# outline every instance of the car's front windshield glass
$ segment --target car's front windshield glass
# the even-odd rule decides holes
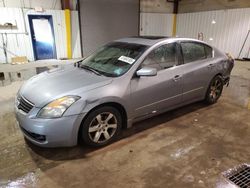
[[[113,77],[117,77],[123,74],[128,71],[130,67],[131,67],[147,48],[147,46],[143,45],[130,43],[120,42],[114,42],[105,46],[82,61],[80,64],[81,67],[91,69],[103,75]]]

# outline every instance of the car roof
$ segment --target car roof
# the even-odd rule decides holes
[[[211,46],[206,43],[202,41],[196,39],[186,38],[173,37],[161,36],[137,36],[133,37],[124,38],[120,39],[114,41],[116,42],[124,42],[138,44],[149,46],[152,46],[163,41],[182,41],[182,40],[186,41],[190,41],[202,43],[207,45],[209,46]]]

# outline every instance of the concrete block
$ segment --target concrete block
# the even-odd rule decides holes
[[[26,79],[28,79],[35,75],[36,75],[36,70],[35,68],[31,68],[33,69],[21,70],[17,72],[13,72],[9,73],[12,75],[10,75],[12,83],[14,81],[28,80]]]
[[[2,84],[2,86],[5,86],[11,84],[10,73],[8,72],[4,72],[4,80],[1,80]]]
[[[49,67],[37,67],[36,69],[36,73],[39,74],[45,71],[48,71],[49,69]]]
[[[0,79],[1,81],[5,79],[4,72],[0,72]]]
[[[17,81],[21,81],[22,80],[21,77],[22,73],[21,75],[21,71],[17,72],[11,72],[10,74],[10,78],[11,82]]]
[[[0,72],[0,86],[5,86],[10,84],[11,83],[10,78],[10,73],[8,72]]]
[[[32,68],[24,70],[22,72],[22,80],[27,80],[37,74],[36,72],[36,68]]]
[[[9,80],[4,80],[3,82],[3,86],[10,85],[11,83],[11,81]]]
[[[11,84],[10,73],[8,72],[4,72],[4,79],[2,81],[2,86],[5,86]]]

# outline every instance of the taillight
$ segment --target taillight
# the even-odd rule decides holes
[[[226,53],[226,57],[227,56],[229,61],[233,61],[231,62],[234,63],[234,59],[232,55],[230,53]]]
[[[231,71],[234,66],[234,59],[232,55],[228,53],[226,53],[226,55],[228,58],[227,62],[228,66],[228,71],[231,72]]]

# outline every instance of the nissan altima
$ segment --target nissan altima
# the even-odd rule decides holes
[[[217,49],[201,41],[185,38],[151,37],[131,37],[114,41],[102,47],[91,55],[73,65],[44,72],[26,81],[17,94],[15,102],[15,114],[21,130],[26,138],[36,145],[47,147],[74,146],[80,141],[92,146],[103,146],[112,142],[118,136],[122,129],[130,127],[134,122],[151,117],[187,104],[202,100],[209,104],[216,103],[222,93],[223,86],[229,83],[230,75],[235,61],[229,56]]]

